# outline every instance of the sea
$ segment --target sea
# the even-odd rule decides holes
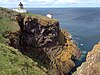
[[[35,14],[38,14],[46,16],[46,14],[50,13],[51,15],[52,13],[53,17],[59,20],[60,26],[61,29],[65,29],[65,30],[69,31],[73,38],[77,43],[79,48],[81,49],[82,53],[82,55],[80,59],[75,61],[76,65],[76,66],[72,71],[73,73],[76,69],[76,68],[82,64],[83,61],[84,63],[87,53],[92,50],[93,46],[99,42],[100,40],[100,8],[28,8],[28,10],[27,8],[28,12]]]

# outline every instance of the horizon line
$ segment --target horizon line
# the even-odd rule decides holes
[[[61,6],[53,6],[51,7],[47,6],[49,7],[43,6],[39,6],[41,7],[24,7],[24,9],[31,8],[100,8],[100,6],[67,6],[69,7],[65,6],[67,7]],[[12,7],[0,6],[0,7],[5,8],[12,8],[10,9],[15,8],[19,8],[17,7]]]

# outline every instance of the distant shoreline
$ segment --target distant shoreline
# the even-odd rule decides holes
[[[34,9],[32,8],[37,9],[39,9],[44,8],[42,9],[46,8],[44,9],[49,8],[56,9],[54,8],[59,9],[59,8],[62,9],[66,9],[64,8],[70,9],[76,8],[74,9],[82,8],[82,9],[86,8],[84,9],[88,8],[86,9],[91,8],[89,9],[94,8],[100,8],[100,7],[27,7],[24,9]],[[16,7],[9,7],[9,9],[14,9],[18,7]]]

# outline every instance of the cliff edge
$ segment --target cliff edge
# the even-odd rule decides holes
[[[42,68],[46,74],[51,75],[67,75],[70,71],[75,65],[74,60],[79,58],[81,54],[81,53],[78,47],[77,49],[77,45],[76,43],[73,39],[71,35],[68,31],[61,30],[60,27],[59,22],[55,19],[51,19],[44,16],[38,15],[23,14],[13,13],[15,14],[11,17],[14,17],[12,20],[12,18],[10,18],[10,22],[12,22],[14,23],[7,25],[10,27],[9,30],[4,29],[2,33],[2,38],[4,38],[5,42],[2,43],[6,44],[5,43],[19,50],[23,55],[27,56],[33,60],[33,61],[37,61],[38,64],[45,67],[47,69],[44,69]],[[10,29],[10,28],[18,26],[17,27],[17,29],[15,30]],[[11,27],[8,25],[14,25]],[[5,12],[8,14],[9,14],[9,12]],[[9,18],[8,16],[7,18]],[[4,23],[3,25],[5,25]],[[15,18],[15,21],[14,19]]]

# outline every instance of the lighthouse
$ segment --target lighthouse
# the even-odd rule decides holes
[[[12,10],[20,13],[27,13],[27,11],[28,10],[24,9],[24,5],[22,3],[21,1],[18,6],[18,8]]]
[[[23,5],[20,1],[19,8],[19,9],[23,9]]]

